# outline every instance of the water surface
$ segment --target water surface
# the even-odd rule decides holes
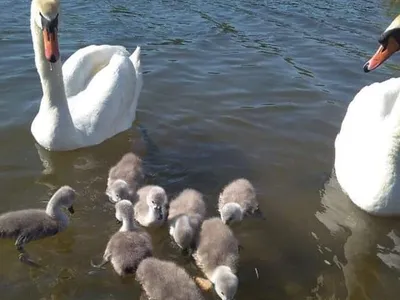
[[[91,44],[122,44],[132,51],[141,44],[145,84],[139,102],[137,118],[132,129],[96,147],[65,153],[49,153],[36,145],[30,132],[30,125],[38,109],[42,91],[34,65],[29,25],[30,2],[3,0],[0,6],[0,157],[0,211],[42,206],[60,185],[69,184],[79,192],[79,201],[69,229],[56,237],[31,244],[26,249],[45,267],[41,270],[31,269],[19,263],[12,241],[0,241],[0,289],[3,299],[139,299],[140,287],[131,280],[121,281],[110,269],[90,275],[90,259],[99,259],[111,234],[117,230],[112,207],[107,204],[104,192],[108,169],[126,152],[133,149],[144,156],[149,182],[163,185],[171,196],[188,186],[198,189],[207,197],[209,215],[216,215],[216,199],[221,188],[230,180],[244,176],[252,180],[257,189],[266,221],[251,220],[233,229],[243,248],[239,272],[240,284],[237,299],[397,299],[400,291],[400,226],[398,221],[372,218],[356,209],[339,189],[332,172],[335,138],[349,103],[360,88],[373,82],[399,76],[399,58],[394,57],[376,71],[364,75],[362,65],[376,49],[379,36],[399,10],[400,6],[396,1],[373,0],[233,1],[209,0],[99,1],[63,0],[59,39],[63,61],[79,48]],[[165,230],[155,230],[152,234],[156,256],[178,262],[192,274],[197,274],[196,268],[173,248]],[[206,299],[217,299],[211,292]]]

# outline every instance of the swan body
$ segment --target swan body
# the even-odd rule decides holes
[[[214,217],[203,221],[195,252],[192,255],[197,265],[214,285],[214,288],[221,300],[233,300],[237,291],[239,281],[236,274],[239,262],[239,243],[231,230],[220,218]]]
[[[131,55],[123,46],[105,45],[90,45],[77,51],[62,65],[58,50],[57,32],[58,28],[59,0],[33,0],[31,7],[31,29],[35,58],[35,64],[41,80],[43,95],[38,113],[32,122],[31,131],[37,143],[48,150],[57,151],[67,151],[98,144],[115,135],[130,128],[135,117],[138,100],[143,84],[140,60],[140,50],[139,46]]]
[[[137,200],[134,206],[134,216],[137,222],[141,225],[145,227],[159,227],[163,225],[166,221],[168,217],[168,199],[167,195],[165,191],[162,187],[155,185],[147,185],[140,188],[137,192]]]
[[[110,168],[107,182],[107,186],[106,193],[108,196],[110,201],[114,203],[124,199],[134,201],[135,196],[138,188],[144,180],[144,176],[142,164],[142,160],[132,152],[128,152],[123,156],[117,164]]]
[[[379,216],[387,216],[400,215],[400,154],[400,78],[393,78],[380,83],[374,83],[361,89],[350,104],[335,141],[335,168],[337,179],[342,189],[357,206],[368,213]],[[375,54],[364,66],[364,71],[369,72],[376,68],[395,52],[400,49],[400,34],[400,19],[398,16],[383,34],[380,40],[381,46]]]
[[[112,236],[107,244],[103,257],[103,262],[98,266],[91,264],[95,267],[101,267],[110,262],[118,275],[123,277],[135,273],[141,261],[150,256],[152,256],[153,251],[151,238],[149,234],[141,229],[135,224],[133,216],[133,204],[128,200],[121,200],[115,204],[116,211],[115,216],[118,221],[123,223],[118,232],[112,235]]]
[[[179,195],[170,202],[168,214],[169,231],[170,235],[179,247],[185,250],[193,248],[206,213],[206,205],[204,201],[203,196],[199,191],[188,188],[182,191]]]
[[[160,260],[160,259],[153,257],[149,257],[141,261],[136,273],[136,279],[141,285],[147,298],[145,299],[158,300],[204,300],[204,298],[193,280],[185,270],[185,269],[171,261]]]
[[[335,169],[337,178],[342,188],[356,205],[368,213],[379,215],[387,215],[400,214],[400,178],[398,178],[400,164],[400,78],[390,80],[380,83],[375,83],[362,89],[356,96],[349,106],[340,131],[335,142]]]
[[[256,192],[254,187],[248,179],[242,178],[234,180],[224,187],[222,191],[219,196],[218,203],[218,209],[222,220],[225,224],[229,224],[242,221],[243,217],[246,215],[250,215],[255,214],[256,211],[260,211],[258,202],[256,196]]]
[[[54,194],[48,202],[46,209],[28,209],[8,212],[0,215],[0,238],[15,239],[15,245],[20,254],[19,259],[23,262],[29,263],[34,265],[38,265],[31,260],[24,248],[27,243],[44,238],[53,236],[60,232],[64,231],[68,226],[69,222],[69,218],[62,210],[63,206],[67,208],[71,214],[74,213],[73,204],[76,198],[76,194],[75,190],[68,186],[62,186]]]

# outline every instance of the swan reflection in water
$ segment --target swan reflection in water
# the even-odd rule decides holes
[[[103,184],[102,180],[107,179],[108,169],[118,161],[126,153],[132,151],[140,157],[145,157],[147,154],[147,144],[144,140],[146,135],[138,123],[137,126],[133,126],[130,130],[123,132],[101,144],[93,147],[64,152],[52,152],[45,149],[35,142],[35,145],[38,155],[43,167],[42,174],[38,180],[38,183],[48,186],[50,188],[54,188],[61,184],[66,184],[67,181],[70,185],[75,185],[79,182],[83,183],[88,181],[92,182],[100,180]]]
[[[400,287],[400,226],[399,219],[380,218],[369,215],[357,208],[342,191],[334,174],[322,190],[321,209],[316,214],[316,218],[329,230],[330,238],[335,240],[344,241],[343,248],[343,253],[345,260],[340,262],[347,290],[347,299],[397,299]]]

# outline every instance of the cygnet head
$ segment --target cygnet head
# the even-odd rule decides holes
[[[124,200],[131,199],[131,195],[129,186],[128,185],[124,180],[118,179],[117,179],[110,185],[106,191],[106,193],[109,198],[110,202],[116,203],[122,200]]]
[[[242,209],[239,204],[231,202],[232,203],[226,203],[222,208],[220,212],[221,218],[222,221],[226,224],[230,224],[232,223],[241,221],[243,218],[243,213]]]
[[[116,203],[115,207],[116,211],[115,215],[116,219],[122,222],[123,220],[124,219],[129,217],[130,219],[133,215],[133,207],[132,203],[128,200],[122,200],[117,203]]]
[[[62,186],[56,191],[50,200],[47,207],[47,213],[51,215],[53,215],[54,209],[62,207],[66,207],[72,215],[74,212],[73,204],[76,198],[76,194],[75,190],[68,186]]]
[[[378,41],[381,45],[376,52],[369,61],[365,63],[364,68],[364,72],[369,72],[377,68],[385,61],[395,53],[400,50],[400,15],[398,15],[392,22],[389,26],[382,34]]]
[[[115,206],[115,216],[118,221],[123,223],[121,230],[122,231],[132,230],[134,226],[133,217],[134,219],[133,214],[134,212],[132,203],[128,200],[122,200],[118,202],[117,202]]]
[[[173,236],[174,240],[178,245],[180,248],[184,249],[188,249],[191,247],[191,243],[193,242],[194,235],[194,231],[190,224],[189,217],[185,215],[182,215],[177,219],[174,227]]]
[[[156,186],[149,191],[149,192],[146,199],[149,207],[154,213],[156,217],[158,220],[162,220],[166,217],[165,214],[165,210],[168,203],[167,198],[166,192],[165,191],[162,187]]]
[[[211,282],[213,282],[215,290],[219,297],[223,300],[233,300],[236,294],[238,286],[238,280],[237,276],[233,273],[229,267],[225,266],[220,266],[215,269]]]

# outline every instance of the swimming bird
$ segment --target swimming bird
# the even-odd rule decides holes
[[[400,78],[393,78],[379,83],[374,83],[361,89],[350,103],[335,141],[335,157],[334,166],[337,179],[342,189],[349,197],[354,204],[367,213],[378,216],[400,216],[400,144],[399,140],[400,134]],[[379,40],[380,46],[377,51],[364,66],[364,71],[369,72],[375,69],[400,49],[400,14],[382,34]]]
[[[145,259],[140,263],[136,273],[136,279],[141,285],[148,298],[152,300],[165,300],[169,299],[174,300],[202,300],[204,299],[197,286],[184,269],[171,261],[165,261],[152,257],[150,257]]]
[[[140,262],[144,259],[152,255],[152,244],[150,235],[135,225],[133,215],[133,204],[128,200],[121,200],[115,204],[116,211],[115,216],[118,221],[123,223],[121,227],[110,239],[106,247],[103,257],[103,261],[98,265],[95,265],[92,261],[92,266],[99,268],[101,268],[110,261],[116,273],[120,276],[124,276],[135,273]]]
[[[123,199],[133,201],[135,197],[136,192],[138,188],[142,183],[144,179],[142,164],[142,160],[138,156],[131,152],[124,154],[117,164],[110,168],[107,182],[107,186],[106,193],[109,197],[110,201],[115,203]]]
[[[215,291],[222,300],[233,300],[236,293],[238,285],[238,279],[236,275],[238,263],[239,263],[239,245],[237,240],[228,225],[224,224],[220,218],[215,217],[205,220],[202,225],[196,250],[193,254],[193,257],[197,265],[214,285]]]
[[[131,127],[136,115],[136,110],[143,83],[140,58],[140,46],[131,55],[124,46],[104,45],[91,45],[80,49],[71,55],[62,66],[58,42],[59,20],[61,16],[60,0],[32,0],[30,23],[36,68],[40,78],[43,94],[39,110],[31,125],[31,131],[37,143],[47,150],[54,151],[66,151],[96,145]]]
[[[171,201],[169,206],[168,221],[170,227],[169,232],[174,240],[181,249],[190,251],[193,249],[195,240],[197,236],[206,213],[206,206],[201,193],[196,190],[188,188],[182,191],[176,198]]]
[[[168,212],[168,199],[165,191],[162,187],[154,185],[148,185],[141,188],[137,191],[137,195],[138,199],[134,207],[134,215],[136,220],[143,226],[160,226],[164,224],[166,220]]]
[[[248,179],[240,178],[233,181],[223,188],[223,189],[219,196],[218,207],[221,218],[224,223],[228,224],[241,221],[245,215],[255,215],[264,218],[259,206],[256,196],[256,192],[253,186]]]
[[[43,209],[28,209],[8,212],[0,215],[0,238],[16,239],[15,244],[16,248],[20,252],[19,257],[20,261],[32,265],[38,266],[38,264],[33,261],[25,250],[25,245],[30,242],[36,240],[56,235],[58,233],[66,229],[69,223],[69,218],[62,210],[62,206],[67,208],[72,215],[74,213],[73,204],[75,200],[76,196],[75,190],[68,186],[61,186],[54,194],[49,201],[45,210]]]

